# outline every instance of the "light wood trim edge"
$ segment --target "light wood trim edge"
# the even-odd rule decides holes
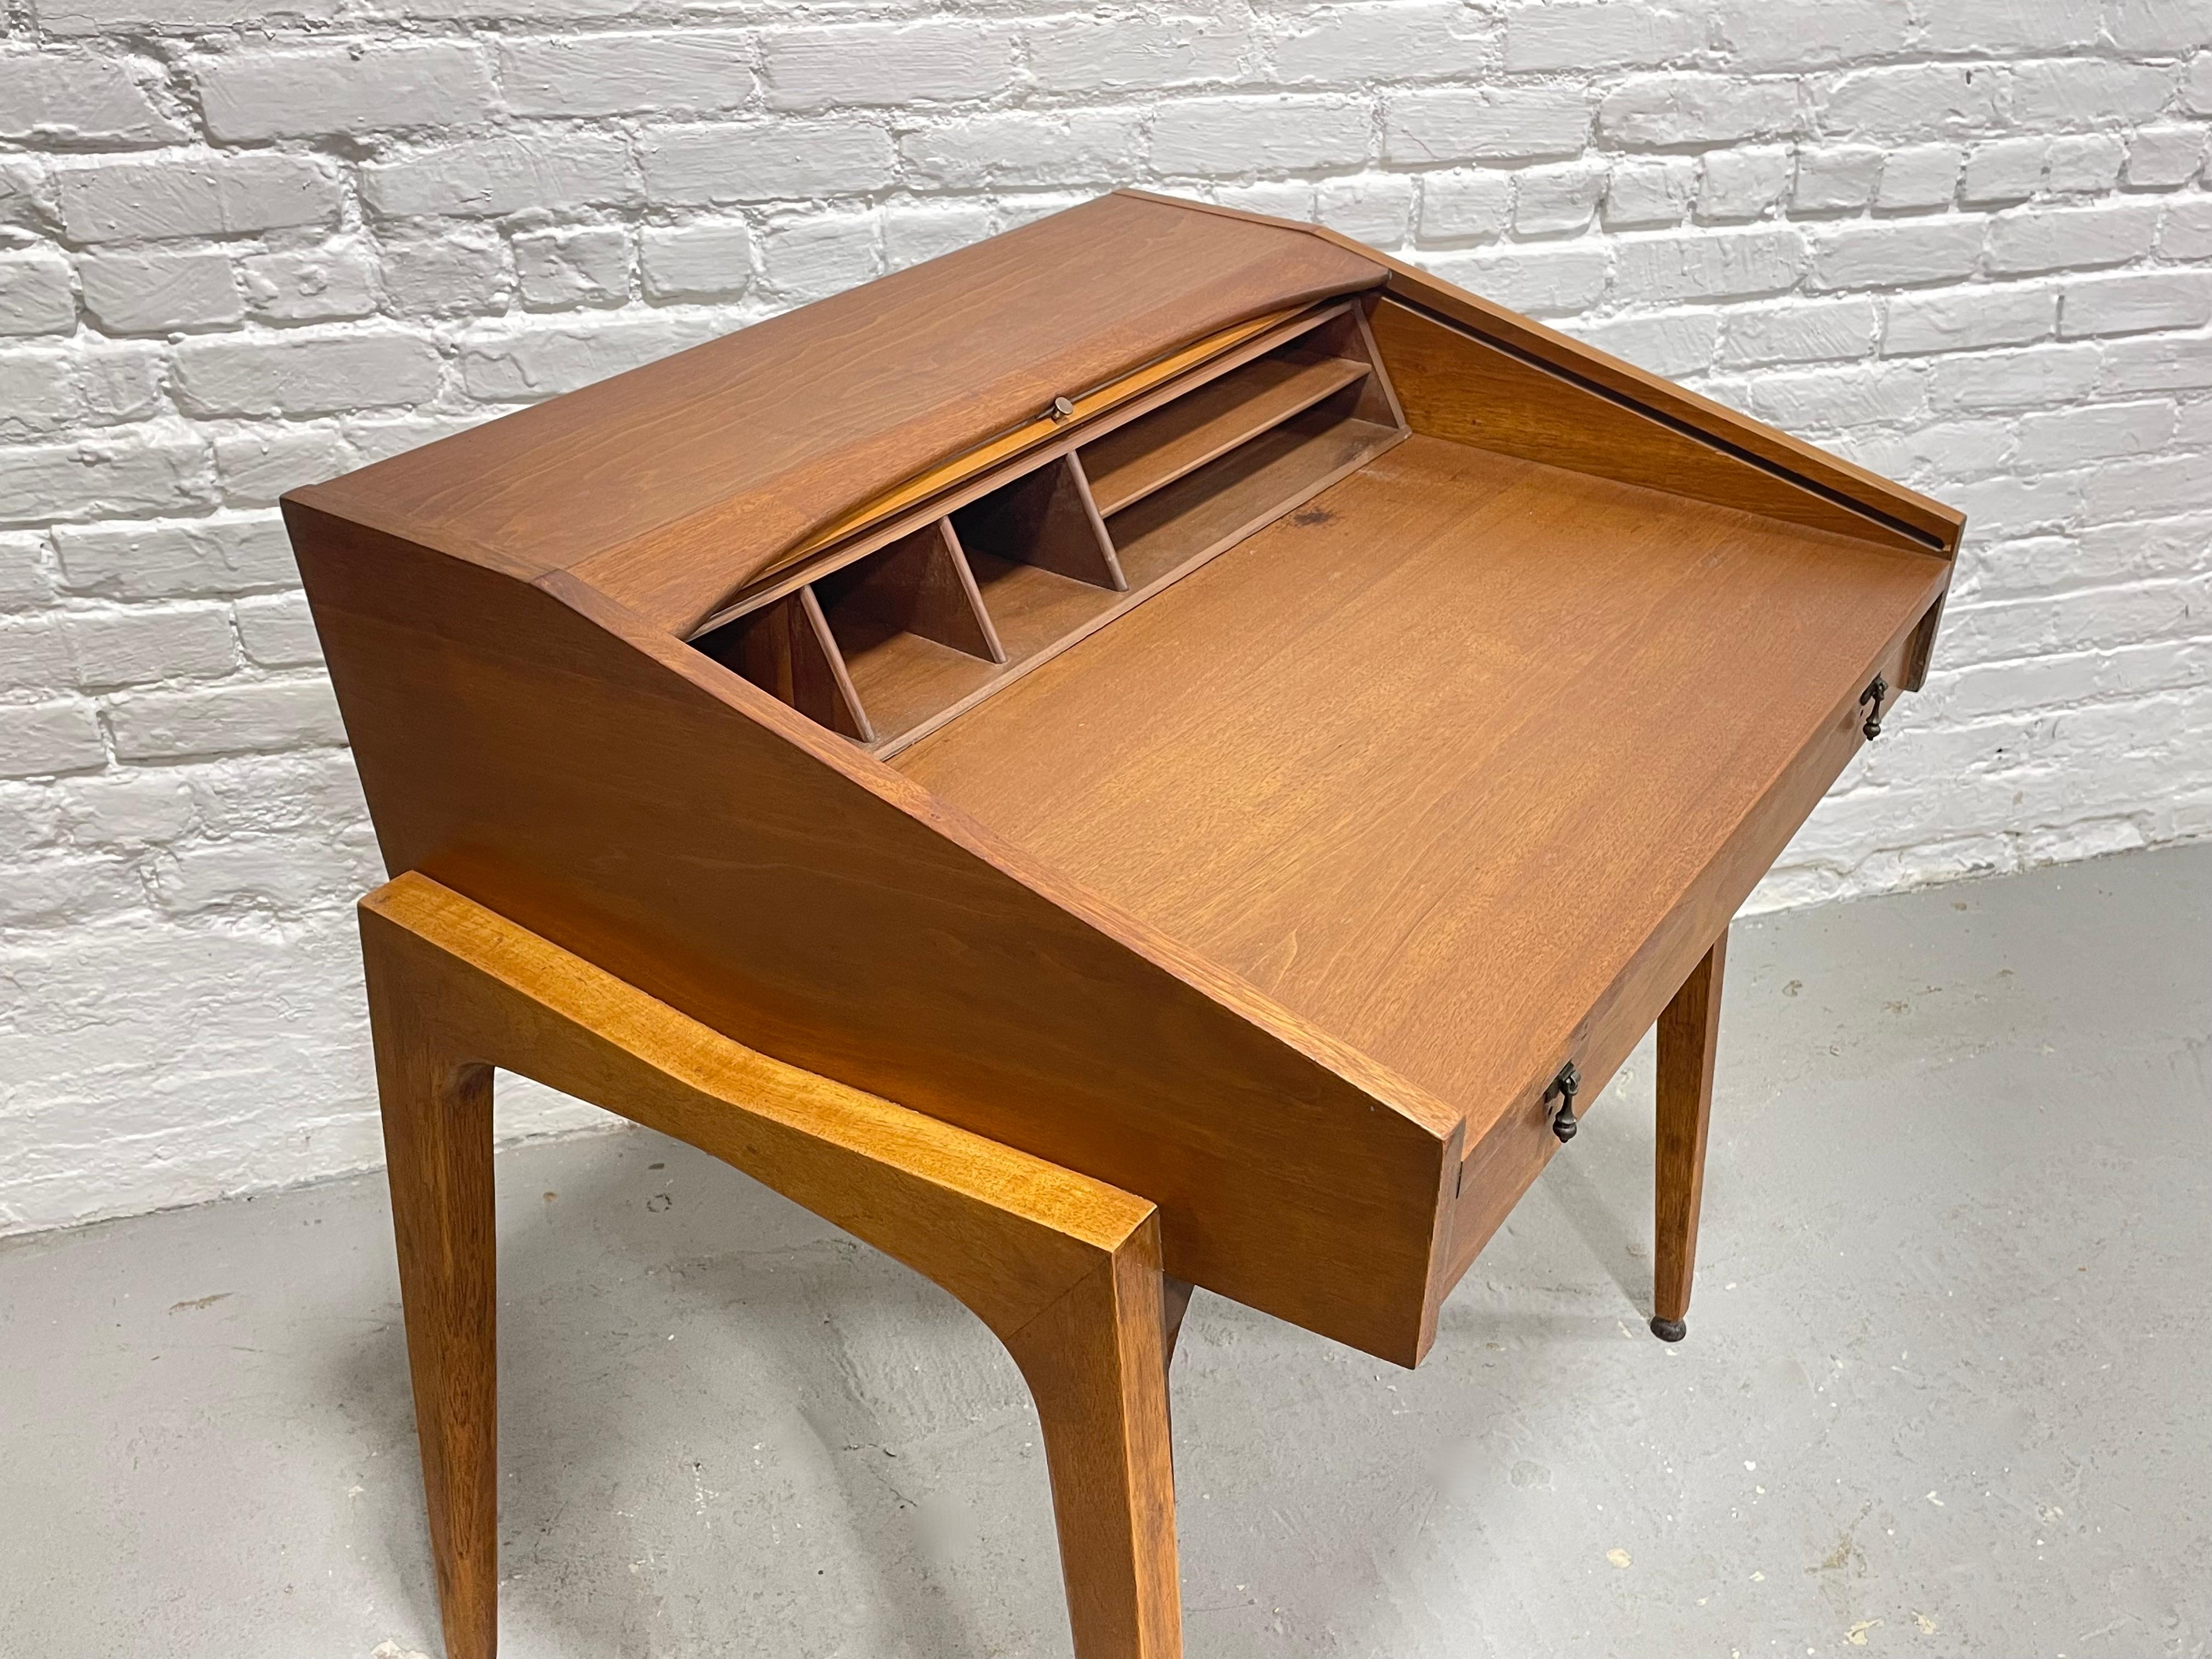
[[[1073,410],[1066,416],[1042,415],[950,458],[837,516],[777,556],[778,565],[801,559],[845,538],[857,529],[955,487],[967,477],[1013,459],[1185,372],[1260,335],[1300,318],[1311,307],[1297,307],[1267,313],[1231,326],[1156,359],[1106,383],[1070,396]]]
[[[992,1234],[1003,1247],[1060,1267],[1051,1280],[1009,1281],[1007,1261],[990,1255],[916,1266],[998,1328],[1017,1330],[1152,1223],[1156,1206],[1116,1188],[745,1047],[419,872],[404,872],[359,901],[366,936],[380,941],[380,927],[406,934],[446,962],[441,971],[496,983],[512,999],[483,1029],[451,1033],[477,1062],[494,1065],[570,1092],[725,1159],[829,1221],[901,1259],[934,1243],[924,1229],[939,1222]],[[525,1039],[554,1036],[556,1024],[572,1028],[556,1041],[538,1045]],[[455,1006],[489,1012],[472,993]]]

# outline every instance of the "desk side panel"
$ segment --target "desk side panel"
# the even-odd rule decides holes
[[[1834,493],[1811,487],[1766,463],[1636,406],[1619,394],[1523,356],[1387,297],[1375,305],[1371,324],[1413,430],[1425,434],[1893,547],[1933,553],[1942,550],[1925,534],[1876,518]]]
[[[1161,1206],[1168,1271],[1377,1356],[1412,1364],[1432,1339],[1457,1135],[1390,1106],[1230,1008],[1198,969],[1175,972],[1073,913],[1081,896],[1050,894],[1044,872],[1009,873],[958,823],[931,823],[925,792],[864,756],[814,753],[830,738],[707,659],[643,629],[623,638],[621,612],[591,618],[553,593],[290,502],[287,515],[388,867],[422,872],[741,1042],[1146,1197]]]
[[[1528,359],[1606,391],[1635,408],[1770,465],[1781,473],[1834,495],[1865,511],[1892,520],[1928,538],[1932,547],[1948,555],[1957,548],[1965,520],[1955,510],[1744,414],[1686,389],[1328,228],[1212,204],[1194,203],[1141,190],[1124,189],[1121,194],[1309,234],[1370,259],[1387,270],[1385,290]]]

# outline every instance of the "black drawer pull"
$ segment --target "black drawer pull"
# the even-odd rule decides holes
[[[1541,1099],[1547,1103],[1557,1096],[1560,1103],[1552,1121],[1552,1131],[1561,1143],[1573,1139],[1579,1127],[1574,1108],[1576,1097],[1581,1086],[1581,1079],[1572,1060],[1564,1066]]]
[[[1890,690],[1883,678],[1877,675],[1858,699],[1859,707],[1865,708],[1870,702],[1873,708],[1863,725],[1863,736],[1870,741],[1880,737],[1882,732],[1881,720],[1882,704]]]

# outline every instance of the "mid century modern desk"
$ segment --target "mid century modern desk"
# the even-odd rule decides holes
[[[1689,1297],[1726,932],[1731,915],[1847,761],[1923,679],[1962,521],[1944,507],[1328,232],[1125,191],[293,496],[285,508],[392,882],[363,902],[363,926],[426,1481],[452,1659],[493,1652],[495,1564],[489,1066],[534,1075],[721,1155],[949,1286],[1004,1338],[1034,1389],[1047,1442],[1078,1650],[1085,1659],[1179,1651],[1164,1369],[1193,1284],[1409,1366],[1431,1346],[1440,1303],[1644,1030],[1660,1026],[1656,1331],[1679,1339]]]

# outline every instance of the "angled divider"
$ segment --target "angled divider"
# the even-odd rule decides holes
[[[793,585],[788,577],[751,609],[695,638],[693,644],[819,722],[888,757],[1344,477],[1404,436],[1407,428],[1361,310],[1338,303],[1226,362],[1164,402],[1144,403],[1109,428],[988,477],[935,518],[905,520]]]

